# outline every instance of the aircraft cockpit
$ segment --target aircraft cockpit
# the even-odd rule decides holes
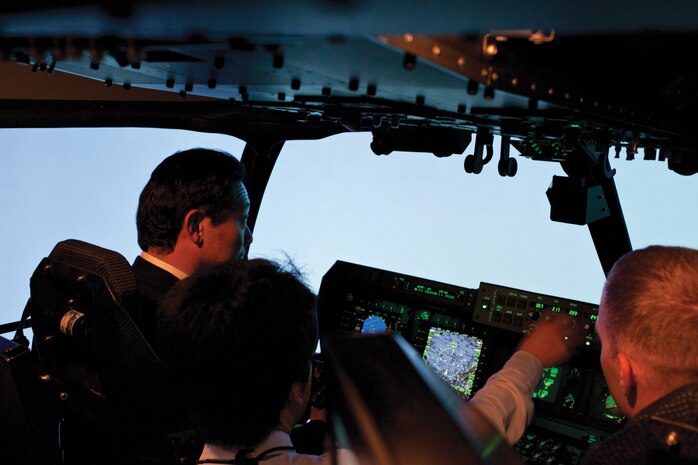
[[[353,443],[368,463],[410,463],[407,444],[420,436],[433,447],[424,456],[455,464],[457,454],[475,463],[581,463],[586,450],[621,429],[627,420],[608,389],[599,361],[601,346],[596,330],[601,288],[614,263],[632,249],[659,242],[698,248],[690,206],[698,164],[695,71],[690,51],[698,47],[698,8],[679,2],[653,5],[523,5],[508,1],[473,6],[449,1],[429,5],[388,1],[323,0],[237,4],[204,0],[196,4],[181,2],[46,2],[7,5],[0,17],[0,133],[7,156],[0,183],[9,213],[26,231],[3,242],[6,305],[0,317],[0,454],[17,463],[86,463],[98,456],[78,437],[95,425],[139,458],[134,463],[195,463],[201,445],[191,429],[150,436],[158,421],[179,423],[179,410],[162,407],[178,401],[164,379],[166,367],[141,336],[129,263],[139,252],[133,230],[137,196],[153,167],[166,156],[189,147],[221,148],[238,157],[247,170],[245,182],[251,203],[248,225],[255,235],[248,257],[287,256],[304,269],[318,297],[318,376],[336,396],[327,403],[337,414],[331,425],[335,440]],[[524,334],[533,333],[541,322],[560,320],[584,333],[583,342],[570,362],[545,369],[532,395],[536,413],[522,438],[510,448],[473,412],[457,419],[451,414],[505,364]]]

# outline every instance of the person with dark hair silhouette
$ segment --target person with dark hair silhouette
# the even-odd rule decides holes
[[[161,310],[160,346],[164,358],[170,366],[184,406],[205,443],[199,463],[226,463],[233,459],[242,464],[257,459],[268,465],[285,463],[304,464],[330,463],[330,455],[308,455],[297,452],[291,441],[291,430],[304,413],[309,401],[312,372],[312,356],[317,345],[318,333],[314,294],[304,283],[296,270],[285,268],[268,260],[257,259],[247,261],[229,262],[195,274],[175,285],[162,301]],[[351,463],[352,455],[346,450],[339,450],[340,463]]]
[[[244,166],[231,155],[221,151],[198,148],[174,153],[160,163],[152,173],[140,196],[136,219],[139,245],[143,251],[132,266],[142,294],[141,330],[153,347],[157,347],[157,307],[161,298],[177,281],[204,267],[226,261],[244,258],[252,241],[252,233],[247,225],[250,203],[243,181],[245,174]]]

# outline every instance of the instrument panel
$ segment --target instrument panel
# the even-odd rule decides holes
[[[565,320],[571,328],[583,328],[585,332],[585,346],[600,350],[600,342],[595,333],[595,325],[598,318],[598,305],[584,302],[525,291],[487,283],[481,283],[477,293],[477,299],[474,306],[473,321],[479,323],[519,333],[534,332],[539,321]]]
[[[587,447],[619,429],[624,420],[608,390],[599,362],[600,343],[595,331],[599,307],[594,304],[484,282],[474,289],[350,263],[338,261],[323,278],[318,301],[318,313],[321,337],[330,337],[345,334],[397,333],[410,342],[425,363],[461,397],[468,399],[502,366],[515,350],[523,334],[534,331],[542,321],[563,319],[572,328],[582,329],[585,333],[584,344],[568,363],[545,369],[533,393],[536,414],[531,427],[515,448],[522,458],[537,463],[577,463]]]

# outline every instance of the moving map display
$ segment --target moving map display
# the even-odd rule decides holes
[[[476,375],[476,371],[483,346],[483,340],[474,337],[437,327],[432,327],[429,332],[426,346],[423,353],[423,358],[427,365],[433,369],[460,395],[465,398],[469,398],[471,394]]]

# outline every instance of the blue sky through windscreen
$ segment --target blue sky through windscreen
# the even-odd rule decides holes
[[[554,174],[563,175],[558,165],[519,158],[519,174],[513,178],[500,178],[494,162],[480,175],[465,174],[462,156],[439,159],[429,154],[397,153],[377,158],[369,149],[370,134],[342,134],[318,141],[287,142],[267,188],[256,227],[250,256],[283,257],[286,253],[304,269],[312,286],[318,290],[323,273],[338,259],[473,288],[482,281],[597,303],[604,277],[587,228],[551,222],[545,192]],[[4,299],[0,312],[0,323],[18,320],[29,293],[29,277],[42,258],[62,239],[76,238],[118,251],[130,261],[140,252],[136,243],[135,214],[138,196],[152,169],[168,154],[194,147],[218,148],[240,156],[244,144],[233,137],[174,130],[120,128],[116,129],[0,129],[3,152],[0,174],[1,206],[8,220],[0,247],[0,292]],[[641,160],[612,160],[612,166],[618,169],[616,180],[634,247],[657,243],[697,247],[696,216],[689,207],[698,190],[695,177],[682,177],[666,169],[661,163]]]

